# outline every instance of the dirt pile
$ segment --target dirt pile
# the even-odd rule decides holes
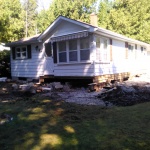
[[[98,98],[105,101],[106,105],[108,104],[106,103],[112,103],[113,105],[122,106],[126,106],[133,105],[139,103],[150,101],[150,83],[149,79],[147,75],[145,75],[138,77],[134,77],[133,79],[126,81],[122,83],[118,83],[115,87],[110,87],[110,88],[105,90],[98,95]]]

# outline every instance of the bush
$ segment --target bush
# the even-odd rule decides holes
[[[0,77],[11,77],[10,64],[10,51],[4,50],[5,51],[1,51],[0,54]]]

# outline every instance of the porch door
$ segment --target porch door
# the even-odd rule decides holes
[[[50,41],[49,43],[45,43],[45,56],[44,65],[45,63],[44,67],[45,65],[44,70],[44,75],[53,75],[54,73],[54,65],[52,53],[52,45]]]

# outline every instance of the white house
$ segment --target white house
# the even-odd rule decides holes
[[[146,43],[126,37],[111,31],[101,28],[97,26],[97,15],[91,15],[91,24],[84,23],[79,21],[60,16],[41,34],[30,38],[24,39],[14,42],[6,44],[11,47],[12,54],[11,57],[11,72],[12,78],[31,78],[35,79],[47,77],[58,78],[86,78],[93,79],[94,82],[102,82],[109,78],[112,80],[119,77],[123,78],[128,76],[131,73],[140,73],[146,70],[147,50],[149,49],[150,45]]]
[[[10,49],[10,47],[6,47],[5,44],[5,43],[0,43],[0,51],[7,50],[9,51]]]

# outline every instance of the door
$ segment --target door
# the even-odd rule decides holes
[[[45,58],[44,63],[44,75],[53,75],[54,73],[54,65],[53,58],[52,54],[53,56],[52,49],[52,45],[50,41],[49,43],[45,43],[45,56],[44,60]]]

